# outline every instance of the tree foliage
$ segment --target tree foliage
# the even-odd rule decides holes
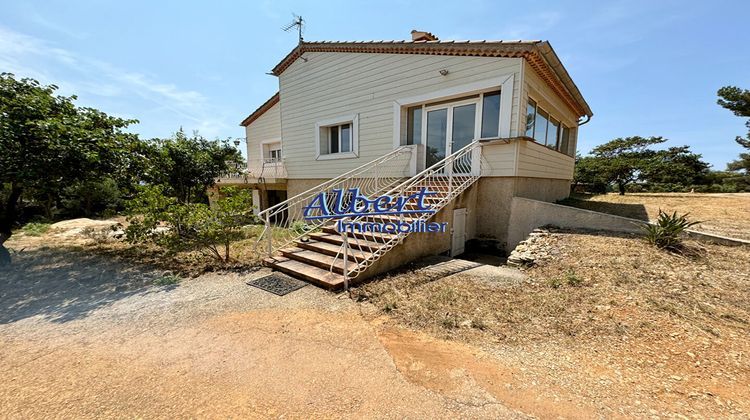
[[[671,147],[657,151],[651,147],[664,143],[666,139],[659,137],[637,137],[618,138],[594,148],[590,156],[577,157],[574,179],[576,183],[587,184],[588,189],[593,192],[604,192],[609,184],[615,184],[620,194],[624,194],[632,183],[637,182],[639,188],[644,185],[657,190],[670,190],[686,188],[708,182],[710,173],[710,165],[702,160],[702,155],[691,152],[688,146]]]
[[[689,186],[700,184],[704,184],[708,176],[710,165],[701,160],[702,155],[691,152],[688,146],[679,146],[657,151],[648,161],[644,163],[640,176],[640,180],[652,184],[665,184]]]
[[[92,108],[78,107],[74,104],[75,96],[67,97],[55,95],[56,85],[43,86],[35,80],[26,78],[18,80],[11,74],[3,72],[0,76],[0,184],[4,188],[0,205],[0,245],[11,236],[11,231],[19,216],[18,204],[22,194],[33,194],[50,203],[64,187],[77,183],[100,178],[104,174],[114,174],[128,172],[131,165],[138,158],[131,153],[138,147],[138,136],[124,131],[129,125],[138,121],[110,116]]]
[[[621,195],[625,194],[625,187],[630,183],[638,179],[641,172],[646,169],[657,153],[649,147],[667,141],[661,137],[650,137],[646,138],[637,136],[623,138],[617,138],[592,149],[593,162],[589,165],[597,172],[599,177],[607,182],[616,184]]]
[[[716,101],[719,105],[733,112],[736,116],[743,117],[750,117],[750,90],[742,89],[732,86],[728,86],[720,88],[717,93],[720,98]],[[740,154],[738,159],[728,164],[728,170],[740,173],[743,182],[750,185],[750,152]],[[746,123],[746,127],[748,128],[748,132],[745,137],[737,136],[735,140],[738,144],[750,151],[750,118]],[[739,178],[734,181],[740,181]]]
[[[239,151],[230,145],[228,140],[220,141],[210,141],[195,133],[189,138],[181,129],[169,139],[157,139],[153,141],[152,161],[149,168],[146,172],[146,180],[151,184],[164,186],[164,193],[177,199],[180,203],[200,202],[207,203],[206,190],[215,183],[215,179],[232,168],[242,164],[242,157]]]
[[[243,238],[242,226],[258,222],[252,211],[252,197],[250,191],[231,188],[222,189],[223,198],[218,199],[212,207],[202,203],[182,203],[177,198],[166,195],[163,186],[144,186],[141,191],[130,203],[131,215],[128,220],[130,224],[126,231],[128,240],[133,243],[151,242],[173,251],[199,251],[223,263],[231,261],[230,247],[232,242]]]
[[[602,193],[606,192],[609,181],[606,174],[599,165],[600,160],[592,156],[581,156],[579,153],[576,157],[574,177],[573,181],[576,186],[582,184],[586,185],[588,190],[595,193]]]

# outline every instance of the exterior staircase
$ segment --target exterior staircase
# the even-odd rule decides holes
[[[352,223],[427,222],[437,213],[474,183],[481,175],[481,145],[475,141],[416,175],[411,177],[405,176],[415,157],[413,147],[405,146],[391,152],[342,176],[335,178],[259,213],[259,217],[265,221],[265,228],[257,244],[266,247],[267,257],[263,260],[265,265],[328,290],[336,290],[346,288],[359,277],[376,261],[402,243],[411,232],[361,232],[356,230],[340,232],[336,229],[339,220]],[[385,195],[396,197],[407,197],[424,189],[432,193],[423,200],[432,209],[432,213],[420,212],[401,214],[382,214],[306,220],[302,211],[319,193],[342,194],[350,188],[359,188],[362,195],[373,198]],[[404,208],[407,212],[417,210],[417,203],[411,200],[406,202]],[[350,204],[347,197],[343,204]]]

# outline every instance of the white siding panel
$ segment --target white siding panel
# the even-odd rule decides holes
[[[280,76],[281,112],[283,119],[284,156],[290,179],[330,178],[361,165],[393,149],[393,101],[405,97],[415,96],[469,83],[520,73],[521,59],[478,57],[457,57],[390,54],[332,53],[304,53],[307,62],[298,59]],[[359,114],[359,158],[315,161],[315,122],[348,114]],[[516,76],[514,86],[514,97],[511,122],[512,135],[517,135],[518,119],[518,97],[521,84],[520,77]],[[440,69],[447,69],[449,73],[446,77],[439,74]]]
[[[483,173],[484,176],[514,176],[515,172],[514,170],[516,155],[516,150],[518,143],[514,141],[506,144],[495,144],[485,145],[482,147]]]
[[[516,176],[525,177],[548,178],[572,180],[575,160],[571,157],[531,141],[522,140],[517,142],[518,148],[518,158]]]
[[[281,108],[279,103],[274,105],[258,118],[246,127],[248,165],[250,172],[258,171],[262,157],[260,144],[264,142],[272,141],[281,139]],[[285,150],[281,153],[284,154]]]

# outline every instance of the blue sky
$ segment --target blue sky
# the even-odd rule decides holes
[[[411,28],[429,30],[443,39],[548,39],[595,112],[593,120],[581,128],[578,148],[585,153],[596,145],[613,138],[634,135],[667,137],[672,145],[687,144],[720,170],[742,150],[732,139],[745,133],[744,121],[716,105],[716,90],[727,83],[750,89],[750,33],[746,17],[750,15],[750,1],[596,1],[560,2],[463,0],[459,2],[393,1],[217,1],[203,2],[151,1],[0,1],[0,69],[59,85],[63,94],[78,94],[80,105],[96,107],[111,114],[141,120],[132,130],[147,138],[168,136],[181,126],[211,138],[239,137],[245,135],[238,123],[277,90],[277,78],[265,74],[296,45],[296,34],[279,30],[297,13],[306,19],[306,40],[408,39]]]

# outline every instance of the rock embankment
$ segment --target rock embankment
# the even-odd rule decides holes
[[[546,228],[537,228],[530,233],[527,239],[519,243],[513,251],[509,255],[507,261],[507,265],[517,267],[530,267],[542,261],[554,258],[559,252],[554,245],[557,240],[557,234]]]

